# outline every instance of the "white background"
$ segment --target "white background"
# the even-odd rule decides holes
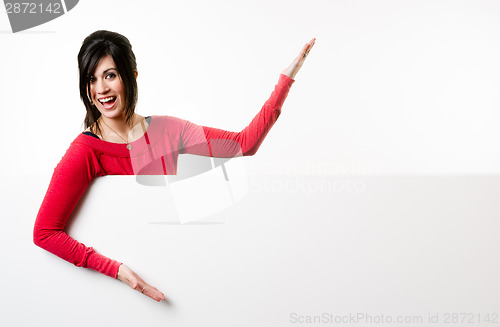
[[[0,91],[1,129],[0,192],[2,277],[1,318],[10,326],[57,325],[148,325],[291,326],[290,314],[355,313],[422,315],[451,312],[481,313],[498,312],[498,207],[500,159],[499,99],[500,75],[500,1],[276,1],[121,1],[82,1],[63,17],[29,30],[12,34],[6,13],[0,14]],[[142,115],[174,115],[200,124],[238,131],[248,124],[270,94],[281,72],[313,36],[317,39],[284,104],[282,115],[255,156],[245,159],[250,186],[248,195],[240,203],[209,217],[224,223],[204,225],[153,225],[151,216],[163,214],[161,187],[144,190],[130,176],[102,177],[88,191],[69,234],[108,256],[128,264],[169,298],[172,305],[158,304],[106,276],[70,265],[32,244],[32,226],[54,168],[73,139],[83,130],[84,107],[79,98],[77,55],[84,37],[99,28],[123,33],[131,42],[138,61],[139,101],[136,112]]]

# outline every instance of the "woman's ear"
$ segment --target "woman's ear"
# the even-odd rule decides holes
[[[138,73],[138,71],[137,70],[133,71],[135,72],[135,76],[137,79]]]

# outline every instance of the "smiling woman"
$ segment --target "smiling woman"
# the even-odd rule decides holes
[[[70,237],[64,230],[68,219],[83,193],[94,178],[107,175],[174,175],[177,171],[177,159],[180,154],[186,153],[205,156],[231,158],[229,157],[254,155],[267,134],[280,115],[282,106],[297,73],[314,43],[315,39],[305,44],[298,56],[281,74],[272,94],[248,126],[238,133],[199,125],[176,117],[156,115],[145,117],[135,114],[137,98],[137,71],[135,57],[128,39],[117,33],[106,31],[98,31],[86,37],[78,55],[80,74],[80,96],[87,110],[85,121],[86,130],[75,138],[54,170],[49,186],[38,213],[33,232],[33,240],[36,245],[79,267],[90,268],[123,282],[157,301],[165,300],[164,294],[146,282],[126,265],[103,255]]]
[[[101,123],[108,125],[108,139],[116,139],[116,135],[125,134],[139,121],[137,115],[134,114],[138,96],[137,78],[138,74],[136,58],[129,40],[121,34],[100,30],[89,35],[84,41],[78,55],[78,61],[80,80],[80,96],[86,108],[85,127],[89,127],[91,132],[104,138]],[[114,103],[104,103],[104,98],[115,97]]]
[[[106,55],[99,62],[98,66],[96,67],[95,74],[98,77],[92,76],[90,78],[90,94],[87,94],[91,101],[93,106],[96,106],[100,112],[102,117],[103,115],[109,118],[119,116],[124,114],[124,103],[125,95],[123,82],[115,66],[114,61],[110,55]],[[115,109],[112,112],[111,109]]]
[[[103,135],[103,132],[98,123],[100,121],[113,130],[120,130],[120,126],[116,126],[118,123],[112,121],[127,121],[126,112],[126,102],[125,87],[120,74],[113,59],[110,55],[105,55],[99,62],[95,70],[94,74],[89,77],[90,92],[87,95],[93,108],[95,108],[100,112],[100,116],[96,123],[91,125],[91,130],[98,130],[103,140],[104,138],[113,140],[118,133],[113,132],[111,135]],[[130,140],[127,138],[126,143],[128,144]],[[109,125],[115,125],[113,129]],[[135,74],[137,78],[137,70]]]
[[[120,76],[112,72],[108,73],[109,71],[113,71],[117,72],[116,68],[112,67],[103,71],[102,76],[106,76],[102,80],[102,85],[98,85],[97,78],[92,76],[90,80],[92,96],[90,97],[93,101],[97,100],[104,108],[104,109],[109,110],[113,108],[116,102],[117,98],[119,102],[124,95],[123,88],[123,83],[121,80]],[[102,58],[96,70],[98,73],[102,66],[114,66],[114,62],[108,54],[106,57]],[[107,96],[98,97],[98,96],[107,94]],[[118,95],[112,95],[113,91]],[[95,91],[98,89],[100,91]],[[110,93],[108,91],[111,89]],[[102,116],[102,110],[101,113]]]

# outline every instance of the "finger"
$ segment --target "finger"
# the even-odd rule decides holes
[[[298,57],[299,60],[303,60],[307,55],[310,49],[310,44],[308,43],[306,43],[303,48],[301,52]]]
[[[166,299],[163,293],[159,291],[156,291],[155,298],[155,300],[159,301],[158,302],[162,300],[165,301],[166,301]]]
[[[313,46],[315,42],[315,38],[313,38],[308,44],[308,46],[305,52],[306,56],[309,53]]]
[[[311,40],[308,44],[308,48],[310,49],[314,44],[316,39],[314,38],[312,39]]]
[[[301,63],[303,63],[303,62],[309,53],[311,49],[314,44],[314,40],[316,39],[314,39],[309,43],[307,44],[307,48],[302,54],[300,60],[301,58]]]
[[[153,287],[148,285],[144,291],[144,292],[142,293],[158,302],[162,300],[165,300],[164,294],[158,291]]]
[[[162,300],[165,300],[165,297],[163,293],[157,290],[158,289],[146,283],[144,283],[143,286],[138,289],[138,291],[151,298],[158,302]]]
[[[300,58],[305,52],[307,50],[308,44],[306,43],[301,50],[298,57]]]
[[[308,52],[311,50],[315,43],[315,39],[313,39],[313,40],[309,47]]]
[[[152,292],[152,291],[150,287],[146,284],[145,284],[139,288],[138,291],[147,296],[150,296],[151,298]]]
[[[138,282],[131,285],[131,286],[133,289],[138,291],[142,293],[144,292],[146,285],[144,282]]]

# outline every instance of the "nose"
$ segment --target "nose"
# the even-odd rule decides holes
[[[109,91],[109,88],[105,81],[101,79],[98,79],[94,84],[97,95],[102,95]]]

